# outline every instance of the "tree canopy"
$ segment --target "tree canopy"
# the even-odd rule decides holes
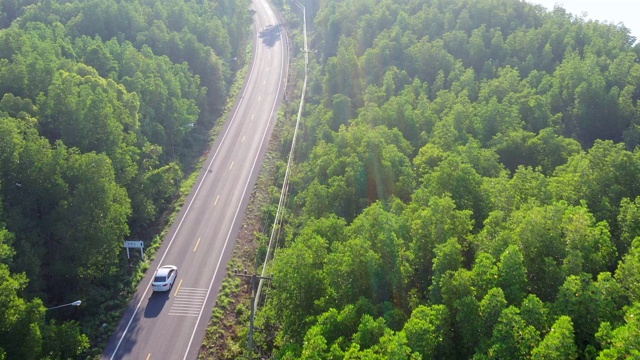
[[[640,48],[625,26],[588,20],[556,7],[551,11],[519,0],[475,1],[352,0],[305,2],[309,22],[311,55],[307,105],[303,113],[302,144],[297,148],[284,245],[271,263],[275,283],[258,318],[270,331],[258,336],[258,344],[278,358],[511,359],[619,359],[637,356],[637,327],[640,242],[639,211],[640,125]],[[341,231],[318,230],[318,224],[338,224]],[[299,14],[287,13],[287,19],[296,24]]]
[[[126,297],[125,287],[131,280],[121,242],[131,236],[150,242],[163,214],[175,196],[186,169],[190,170],[208,142],[208,134],[222,113],[233,77],[245,54],[252,17],[249,0],[183,1],[54,1],[11,0],[0,3],[0,200],[0,293],[0,359],[66,359],[98,353],[106,335],[99,327]],[[45,307],[68,303],[80,298],[91,306],[72,312],[58,311],[45,315]]]

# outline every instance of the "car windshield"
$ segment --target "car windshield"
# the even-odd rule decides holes
[[[154,281],[155,282],[165,282],[166,280],[166,276],[155,276]]]

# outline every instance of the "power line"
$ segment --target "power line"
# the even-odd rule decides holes
[[[306,16],[306,7],[293,0],[291,1],[303,11],[303,29],[305,69],[304,76],[304,80],[298,114],[287,165],[279,202],[269,241],[261,275],[264,277],[266,272],[266,268],[275,239],[279,233],[283,216],[282,214],[284,206],[284,203],[287,197],[289,180],[291,169],[293,163],[294,151],[296,143],[297,135],[302,114],[306,92],[308,73],[308,54]],[[262,280],[259,281],[257,292],[257,298],[259,298],[263,284]],[[254,305],[255,309],[251,310],[257,310],[257,301]]]

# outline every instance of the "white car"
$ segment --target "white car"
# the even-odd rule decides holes
[[[166,265],[157,269],[155,273],[153,281],[151,285],[153,291],[157,292],[162,291],[167,291],[171,290],[177,276],[177,267],[172,265]]]

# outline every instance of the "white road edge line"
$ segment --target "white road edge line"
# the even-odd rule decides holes
[[[240,105],[244,99],[248,87],[245,87],[241,96],[237,107],[231,119],[228,124],[221,140],[211,160],[208,165],[206,170],[191,200],[188,205],[186,210],[177,227],[164,253],[159,262],[161,264],[167,254],[181,227],[184,220],[197,196],[200,189],[209,172],[211,166],[224,142],[241,106]],[[149,282],[126,327],[110,357],[110,360],[113,360],[133,321],[151,285],[151,282]],[[254,61],[251,67],[248,79],[249,79],[253,76],[256,63],[256,58],[254,55]],[[187,349],[187,352],[190,347],[193,338],[193,334]],[[256,31],[256,44],[258,40]],[[200,315],[197,320],[200,321]]]
[[[238,206],[234,215],[234,219],[225,241],[220,257],[216,266],[216,269],[210,283],[208,292],[195,325],[186,351],[183,360],[186,360],[199,323],[201,319],[203,310],[211,291],[214,282],[218,272],[227,246],[236,221],[237,221],[242,202]],[[273,119],[273,115],[277,104],[282,85],[282,78],[284,70],[285,61],[283,60],[280,72],[278,87],[268,122],[263,133],[260,147],[257,152],[253,162],[252,168],[244,188],[242,198],[244,198],[257,162],[264,144],[264,141],[271,123]],[[267,6],[270,11],[270,5],[262,0],[262,4]],[[282,33],[280,33],[280,41],[284,44]],[[282,48],[282,59],[284,59],[284,45]],[[281,25],[280,24],[276,18],[277,25]],[[257,36],[255,41],[258,41]],[[255,60],[258,57],[254,57]]]

